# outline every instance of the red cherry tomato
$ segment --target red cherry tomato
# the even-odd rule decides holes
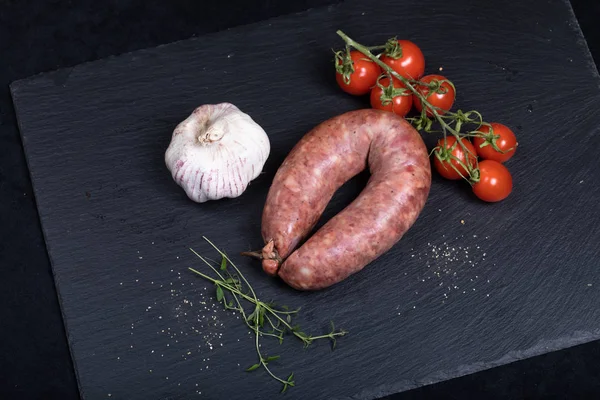
[[[514,154],[518,144],[515,135],[511,129],[504,125],[499,123],[491,123],[492,129],[492,133],[491,135],[489,126],[485,125],[478,129],[479,131],[484,133],[485,137],[474,137],[473,142],[478,155],[483,159],[493,160],[501,163],[505,162],[511,158]],[[495,149],[493,144],[494,142],[496,146],[500,151]]]
[[[513,184],[511,175],[507,168],[502,164],[493,160],[483,160],[479,162],[479,181],[472,186],[472,189],[475,195],[480,199],[487,202],[497,202],[506,199],[512,191]]]
[[[370,101],[372,108],[386,111],[390,111],[402,117],[406,116],[412,108],[412,96],[401,81],[393,78],[393,86],[390,86],[390,79],[386,77],[379,80],[377,85],[371,90]]]
[[[468,179],[470,174],[464,166],[474,167],[476,162],[476,152],[474,147],[470,141],[463,137],[461,141],[468,153],[466,155],[462,146],[460,146],[455,136],[447,136],[444,144],[444,138],[439,140],[434,150],[433,159],[434,167],[440,175],[447,179],[456,180],[464,178]]]
[[[336,56],[336,80],[341,89],[350,94],[355,95],[364,95],[368,93],[374,85],[381,71],[380,67],[359,51],[350,51],[350,60],[344,55]]]
[[[384,63],[390,67],[396,72],[407,79],[418,79],[423,76],[425,69],[425,61],[424,56],[420,48],[414,43],[408,40],[398,40],[396,45],[393,41],[388,42],[388,47],[384,55],[379,59]]]
[[[455,90],[452,84],[444,77],[440,75],[427,75],[420,80],[421,84],[416,84],[417,91],[433,106],[438,107],[438,114],[442,115],[452,107],[455,99]],[[415,94],[414,97],[413,102],[417,111],[421,112],[423,105],[420,99]],[[429,108],[426,111],[427,116],[431,117],[433,114]]]

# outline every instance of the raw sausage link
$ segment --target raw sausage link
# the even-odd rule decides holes
[[[408,122],[392,113],[369,108],[346,113],[321,123],[302,138],[291,151],[277,172],[268,194],[262,217],[262,235],[266,245],[262,253],[264,271],[272,275],[278,274],[288,285],[301,290],[315,290],[330,286],[357,272],[391,248],[415,222],[426,202],[431,184],[431,170],[426,147],[420,135]],[[329,221],[296,250],[298,246],[315,225],[337,189],[354,176],[366,168],[368,163],[371,175],[366,187],[352,203]]]

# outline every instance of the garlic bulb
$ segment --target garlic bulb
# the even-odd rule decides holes
[[[189,198],[198,203],[225,198],[234,198],[240,196],[246,189],[249,183],[260,174],[270,152],[270,144],[267,134],[252,118],[230,103],[203,105],[195,109],[192,114],[175,128],[170,144],[165,154],[165,162],[175,182],[184,189]]]

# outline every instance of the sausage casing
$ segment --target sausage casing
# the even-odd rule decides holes
[[[330,286],[357,272],[391,248],[414,223],[425,205],[431,187],[431,169],[426,147],[419,133],[404,119],[390,112],[368,109],[362,109],[331,118],[315,127],[296,144],[277,171],[267,197],[262,216],[262,235],[266,244],[263,250],[263,270],[272,275],[276,274],[292,287],[302,290],[315,290]],[[371,175],[366,186],[353,202],[331,219],[299,247],[319,219],[336,190],[351,178],[364,170],[368,165]]]

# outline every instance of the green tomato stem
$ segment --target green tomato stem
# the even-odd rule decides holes
[[[351,46],[362,53],[378,65],[388,74],[401,81],[421,102],[423,106],[422,114],[425,115],[425,108],[429,109],[432,115],[441,126],[444,139],[446,138],[446,133],[449,132],[456,137],[458,143],[466,154],[469,153],[467,148],[461,141],[460,128],[462,124],[457,113],[454,113],[449,110],[445,112],[445,116],[440,115],[438,111],[438,107],[432,105],[413,85],[425,85],[421,82],[407,79],[399,74],[386,64],[384,63],[375,55],[371,51],[375,47],[367,47],[355,41],[349,37],[339,29],[336,33],[345,41],[346,47]],[[454,128],[444,120],[447,119],[456,121],[456,128]],[[470,176],[477,167],[471,167],[470,165],[466,167]],[[481,118],[481,114],[475,111],[471,111],[480,116]],[[448,82],[454,87],[454,85],[449,81]],[[475,165],[478,164],[476,159]]]

